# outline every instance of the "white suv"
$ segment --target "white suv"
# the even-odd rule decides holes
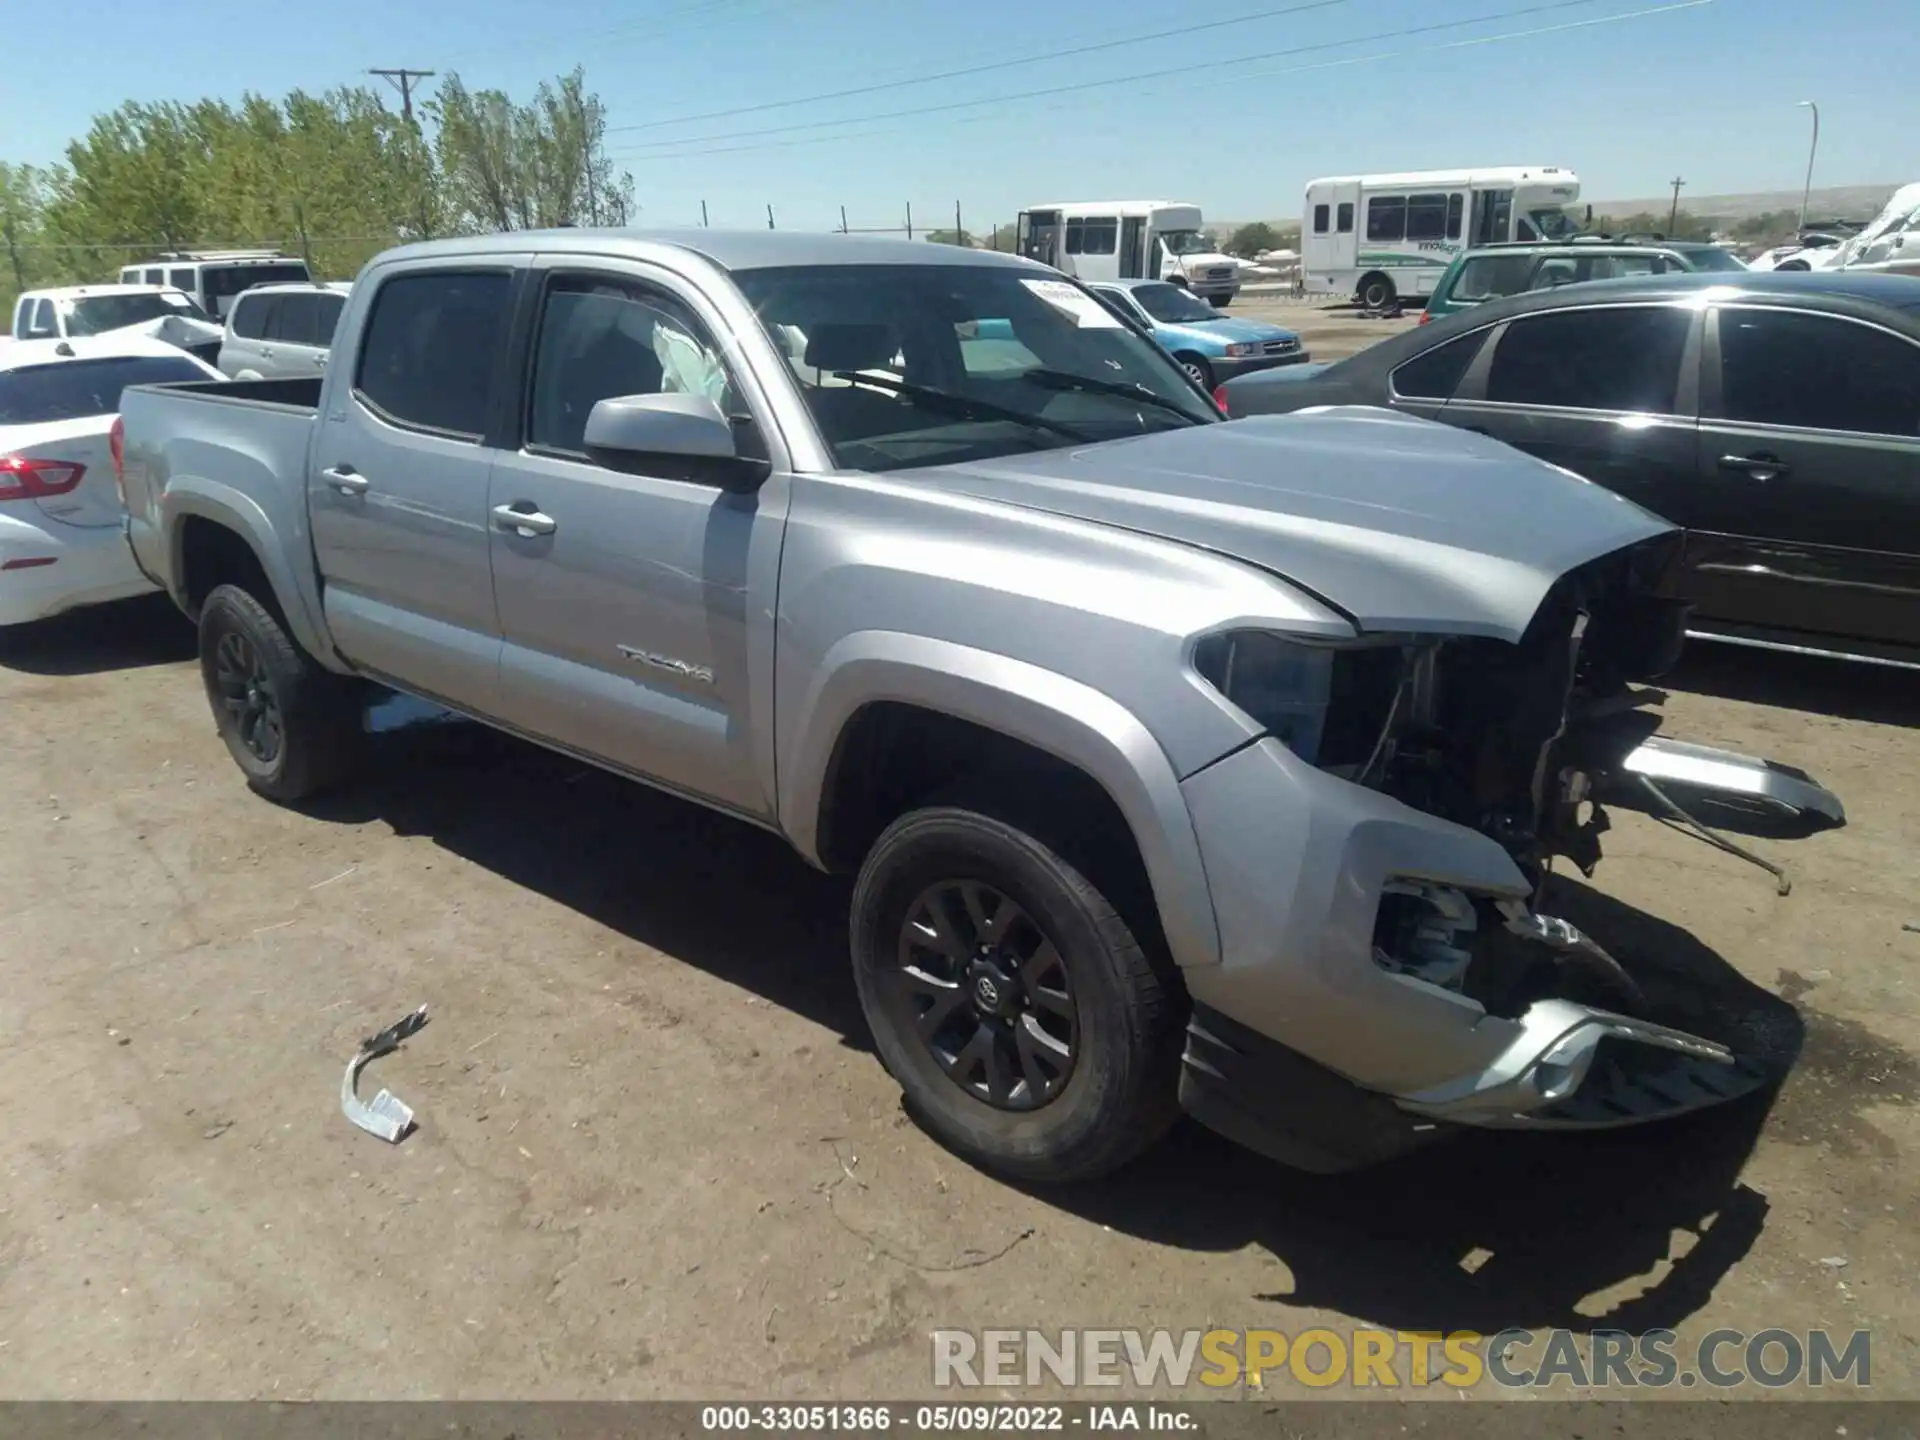
[[[217,363],[221,372],[233,379],[259,379],[316,376],[323,371],[334,331],[351,287],[347,283],[325,284],[264,284],[236,295],[228,312],[226,328]]]

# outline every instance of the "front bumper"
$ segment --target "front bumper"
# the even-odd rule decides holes
[[[1222,382],[1246,374],[1311,362],[1311,354],[1303,347],[1296,351],[1278,355],[1263,355],[1240,357],[1209,357],[1208,363],[1216,382]]]
[[[1487,898],[1523,916],[1530,886],[1510,857],[1490,838],[1320,772],[1269,738],[1236,753],[1183,781],[1221,932],[1222,962],[1184,971],[1195,1006],[1181,1088],[1182,1101],[1198,1119],[1286,1162],[1317,1170],[1347,1169],[1410,1148],[1450,1127],[1568,1129],[1615,1127],[1675,1116],[1751,1092],[1767,1082],[1763,1069],[1707,1039],[1564,999],[1540,999],[1511,1015],[1497,1015],[1462,993],[1377,964],[1373,948],[1376,918],[1388,883],[1410,879]]]
[[[70,609],[144,594],[156,589],[137,569],[123,531],[116,527],[77,527],[14,514],[0,515],[0,626],[17,625],[48,618]]]

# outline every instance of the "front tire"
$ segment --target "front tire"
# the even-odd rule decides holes
[[[199,653],[202,678],[220,735],[254,791],[280,803],[295,803],[337,785],[354,770],[364,735],[357,693],[353,683],[322,668],[288,636],[281,622],[254,596],[235,585],[215,587],[202,605],[199,620]]]
[[[1175,1117],[1183,1008],[1176,978],[1158,971],[1109,898],[1066,859],[1028,832],[972,809],[941,807],[914,811],[887,828],[868,855],[853,895],[851,933],[856,986],[882,1061],[901,1086],[911,1115],[942,1145],[981,1167],[1026,1181],[1065,1183],[1097,1177],[1128,1161],[1156,1140]]]
[[[1211,367],[1204,357],[1188,352],[1181,352],[1174,357],[1182,369],[1203,389],[1211,392],[1213,385],[1213,379]]]
[[[1235,297],[1231,294],[1209,297],[1214,308],[1223,310],[1228,308]]]

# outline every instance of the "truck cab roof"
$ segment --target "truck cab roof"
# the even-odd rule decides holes
[[[591,228],[567,227],[417,242],[383,253],[379,263],[432,259],[537,253],[645,256],[663,246],[700,255],[726,271],[833,265],[1005,265],[1022,267],[1041,274],[1058,275],[1051,269],[1008,253],[891,237],[767,230]]]

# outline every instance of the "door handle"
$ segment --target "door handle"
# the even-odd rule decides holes
[[[1763,452],[1750,456],[1722,455],[1717,463],[1721,469],[1743,472],[1760,481],[1765,481],[1787,473],[1791,467],[1777,456]]]
[[[370,487],[370,480],[354,471],[351,466],[340,466],[325,469],[321,472],[324,479],[342,495],[351,496],[363,495]]]
[[[557,521],[532,507],[532,502],[523,501],[494,507],[491,512],[497,529],[512,531],[524,537],[547,536],[557,531]]]

